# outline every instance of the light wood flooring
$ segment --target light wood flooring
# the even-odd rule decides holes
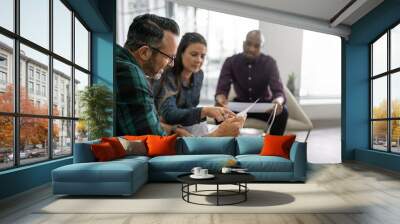
[[[396,224],[400,223],[400,174],[356,163],[321,165],[310,165],[308,182],[321,185],[350,203],[353,201],[362,202],[367,205],[361,209],[361,213],[349,214],[231,214],[38,214],[33,212],[38,208],[54,200],[49,185],[43,186],[0,202],[0,223],[13,223],[44,224],[57,223],[61,224],[68,223],[83,223],[128,224],[132,223],[143,224],[177,224],[182,223],[215,224],[226,223],[230,224],[287,223],[303,223],[307,224],[318,223],[363,223]]]

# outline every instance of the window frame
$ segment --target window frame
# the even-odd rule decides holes
[[[71,13],[70,24],[71,22],[71,59],[67,59],[53,51],[53,31],[54,33],[53,24],[54,19],[53,16],[53,0],[47,0],[49,5],[49,45],[48,49],[20,35],[20,0],[13,0],[13,7],[14,12],[13,23],[14,30],[12,31],[0,26],[0,35],[9,38],[13,41],[12,64],[11,74],[14,80],[13,104],[13,112],[4,112],[0,111],[0,116],[8,117],[12,117],[13,121],[13,165],[9,167],[0,168],[0,172],[25,166],[27,166],[56,159],[60,159],[73,156],[75,139],[75,130],[76,122],[80,118],[75,116],[75,108],[71,107],[71,115],[59,116],[53,115],[53,64],[54,59],[71,67],[71,92],[72,94],[71,105],[74,105],[76,96],[74,85],[75,79],[75,69],[87,74],[89,78],[88,86],[92,86],[92,67],[91,56],[92,42],[91,44],[92,31],[80,16],[72,8],[65,0],[59,0]],[[20,92],[21,86],[20,67],[21,63],[20,48],[21,44],[48,56],[48,78],[45,88],[45,94],[48,98],[48,111],[46,115],[21,113],[20,108]],[[47,143],[48,156],[37,162],[21,163],[20,152],[20,118],[42,118],[47,119],[48,126]],[[71,121],[71,153],[67,155],[57,156],[53,155],[54,150],[53,141],[53,123],[58,120]],[[75,63],[75,18],[79,21],[88,32],[88,70]],[[30,65],[27,64],[26,82],[33,81],[34,85],[39,82],[42,88],[42,82],[41,75],[43,71],[40,72],[38,82],[36,82],[36,69],[33,70],[33,79],[30,78]],[[42,94],[37,95],[43,97]]]
[[[380,34],[368,44],[369,48],[369,86],[369,150],[384,152],[398,155],[400,152],[392,152],[392,142],[391,125],[392,121],[400,121],[400,117],[392,117],[392,104],[391,93],[392,89],[391,82],[392,76],[399,72],[400,72],[400,67],[395,68],[391,70],[391,50],[392,52],[391,43],[391,30],[396,27],[400,25],[400,21],[397,21],[388,28],[382,33]],[[387,91],[386,95],[387,99],[387,104],[386,106],[387,114],[386,118],[373,118],[373,81],[377,79],[382,77],[386,77],[386,83]],[[386,71],[382,73],[376,74],[374,77],[373,70],[373,44],[377,42],[382,36],[387,35],[387,53],[386,51],[387,58]],[[387,138],[386,139],[386,151],[374,148],[373,123],[373,122],[377,121],[386,121],[387,130],[386,131]]]

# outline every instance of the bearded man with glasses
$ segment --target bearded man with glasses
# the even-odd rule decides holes
[[[179,27],[176,22],[171,19],[150,14],[145,14],[136,17],[130,26],[124,47],[116,46],[116,65],[115,84],[114,88],[116,92],[117,135],[164,135],[175,133],[181,136],[190,136],[191,134],[182,128],[161,123],[155,106],[153,93],[150,80],[159,79],[167,66],[173,67],[177,48],[177,41],[179,34]],[[240,128],[244,122],[243,118],[232,118],[224,121],[210,136],[238,136]]]

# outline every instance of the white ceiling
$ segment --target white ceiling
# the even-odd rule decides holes
[[[332,17],[350,2],[352,0],[251,0],[247,1],[239,0],[225,0],[227,1],[259,7],[264,8],[271,9],[283,12],[320,19],[329,21]]]
[[[382,0],[293,0],[205,0],[169,0],[182,4],[231,14],[260,20],[287,26],[327,33],[344,37],[349,37],[351,30],[351,26],[363,16],[384,1]],[[352,2],[351,6],[341,13],[337,20],[332,20],[345,6]]]

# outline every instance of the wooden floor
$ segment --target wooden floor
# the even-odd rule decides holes
[[[130,223],[145,224],[155,224],[159,223],[164,224],[168,223],[173,224],[185,223],[214,224],[224,223],[233,224],[244,223],[248,224],[257,223],[303,223],[307,224],[318,223],[363,223],[396,224],[400,223],[400,174],[391,172],[357,163],[346,163],[344,164],[322,165],[310,165],[309,177],[308,182],[316,183],[335,193],[345,200],[351,202],[351,201],[362,202],[366,204],[361,213],[351,214],[150,214],[39,214],[33,213],[38,208],[54,200],[49,186],[44,186],[8,199],[5,201],[0,202],[0,223],[5,223],[9,224],[14,223],[44,224],[57,223],[85,223],[126,224]]]

